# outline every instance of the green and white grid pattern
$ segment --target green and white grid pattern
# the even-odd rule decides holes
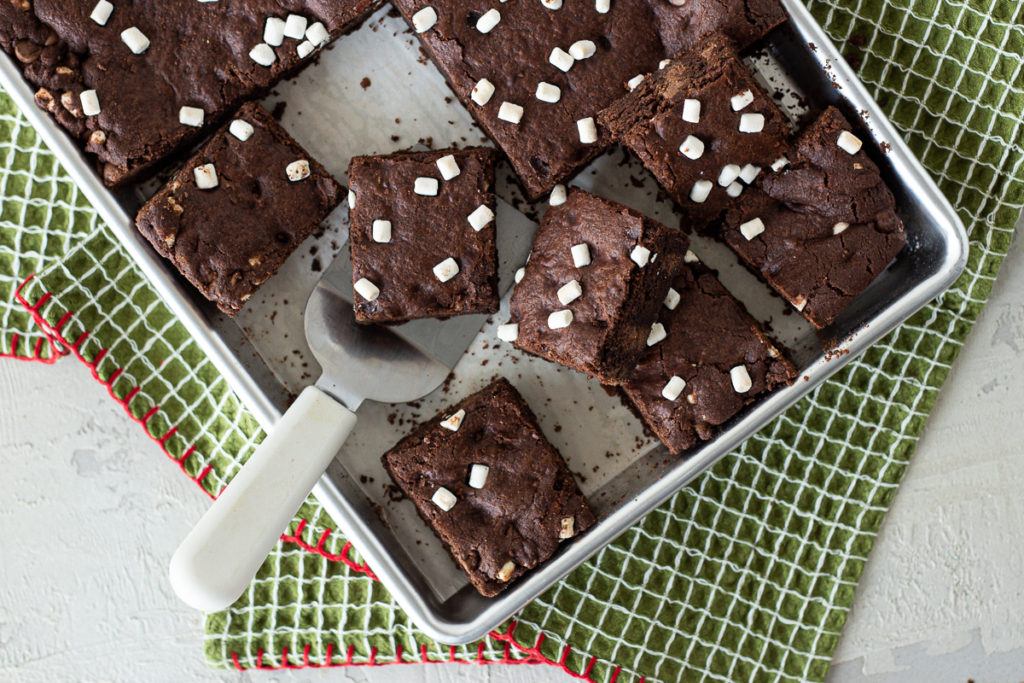
[[[987,298],[1024,200],[1024,27],[1024,6],[1013,0],[810,0],[809,7],[859,70],[859,74],[968,225],[971,246],[967,270],[956,286],[633,528],[517,615],[511,657],[535,659],[537,652],[597,681],[608,681],[620,665],[618,680],[823,680],[872,543],[951,364]],[[0,235],[0,344],[15,334],[35,334],[21,305],[9,303],[14,286],[33,271],[41,273],[21,293],[30,304],[51,292],[40,316],[69,342],[77,342],[77,352],[112,386],[112,392],[208,492],[218,491],[261,435],[253,420],[88,207],[5,98],[0,101],[0,151],[5,157]],[[385,662],[423,658],[471,660],[504,658],[505,641],[494,639],[449,651],[418,633],[381,585],[331,557],[342,555],[345,544],[322,509],[310,499],[293,526],[305,544],[322,549],[317,555],[292,542],[279,544],[242,600],[230,611],[208,616],[205,649],[210,662],[219,666],[282,666],[286,649],[291,663]]]

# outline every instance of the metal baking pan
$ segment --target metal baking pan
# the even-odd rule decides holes
[[[674,458],[647,436],[626,408],[581,375],[523,355],[494,341],[493,327],[507,316],[507,302],[466,353],[448,384],[421,402],[400,406],[366,403],[360,410],[360,424],[314,493],[419,628],[438,642],[461,644],[481,637],[520,609],[951,285],[965,267],[968,244],[961,221],[800,0],[781,0],[791,15],[790,26],[777,29],[747,62],[793,118],[833,103],[864,126],[861,133],[894,192],[910,240],[891,267],[824,333],[830,340],[827,354],[821,336],[743,268],[726,247],[695,237],[693,248],[756,317],[768,323],[800,369],[800,378],[730,421],[717,437],[684,458]],[[500,373],[509,377],[536,411],[544,431],[565,456],[598,515],[600,523],[494,599],[477,595],[406,501],[392,501],[378,456],[416,423]],[[204,300],[133,230],[132,217],[152,185],[114,193],[104,187],[74,143],[36,105],[15,64],[0,58],[0,81],[172,310],[264,427],[275,424],[292,396],[319,375],[302,337],[302,307],[321,270],[345,243],[348,221],[342,209],[324,230],[304,244],[236,319],[230,321]],[[279,85],[267,104],[287,103],[282,120],[291,133],[341,180],[352,155],[389,152],[418,143],[437,146],[479,143],[484,139],[431,64],[427,63],[404,23],[384,9],[369,19],[361,29],[335,43],[295,80]],[[671,225],[679,220],[644,170],[618,150],[598,158],[573,183],[627,204]],[[515,185],[502,177],[497,192],[523,207]]]

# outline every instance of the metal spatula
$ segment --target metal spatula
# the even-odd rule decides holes
[[[324,372],[315,384],[305,389],[177,549],[170,563],[170,579],[175,592],[190,606],[206,611],[221,611],[241,596],[277,540],[355,426],[358,406],[367,399],[383,402],[408,402],[425,396],[442,383],[478,333],[487,315],[465,315],[442,321],[427,319],[387,328],[356,324],[353,313],[350,257],[347,245],[320,279],[305,308],[305,327],[308,344]],[[496,212],[500,290],[503,294],[513,284],[514,270],[526,261],[536,224],[499,199]]]

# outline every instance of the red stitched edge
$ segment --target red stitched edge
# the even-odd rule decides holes
[[[426,646],[421,646],[421,657],[408,660],[402,658],[402,646],[395,644],[395,660],[390,662],[376,662],[377,648],[372,648],[368,662],[353,662],[354,646],[349,646],[344,661],[333,663],[334,644],[328,644],[325,664],[309,662],[309,645],[304,647],[302,664],[289,663],[289,648],[281,648],[281,665],[276,666],[263,664],[264,650],[258,649],[255,669],[267,670],[397,665],[402,664],[443,664],[450,663],[480,665],[504,664],[509,665],[549,665],[559,668],[573,679],[595,683],[590,674],[598,658],[592,655],[582,672],[575,672],[568,667],[567,660],[572,650],[571,646],[565,645],[557,661],[547,657],[539,650],[546,637],[542,631],[531,648],[515,640],[514,632],[518,623],[514,619],[505,633],[491,631],[487,637],[505,644],[503,658],[491,659],[484,656],[484,642],[479,643],[476,659],[456,659],[454,646],[449,648],[449,657],[442,659],[429,659]],[[114,393],[113,385],[123,372],[123,367],[117,367],[105,381],[99,376],[98,367],[109,351],[103,347],[90,361],[83,356],[80,349],[91,333],[87,329],[72,343],[60,331],[75,314],[67,310],[56,325],[50,325],[38,311],[53,295],[48,291],[34,304],[30,304],[20,292],[35,277],[33,273],[16,288],[15,298],[30,314],[33,320],[50,342],[57,357],[70,353],[88,367],[94,379],[104,385],[108,393],[160,448],[208,497],[216,498],[202,486],[202,481],[213,469],[209,465],[194,477],[185,470],[185,462],[195,453],[196,445],[190,445],[178,459],[168,451],[165,444],[178,430],[174,425],[161,437],[152,436],[146,428],[146,422],[159,412],[159,405],[154,405],[140,419],[131,412],[129,405],[141,389],[136,385],[121,399]],[[296,544],[304,551],[320,555],[326,559],[341,562],[354,571],[361,573],[374,580],[379,580],[367,565],[358,563],[349,557],[351,544],[346,542],[340,554],[329,553],[323,547],[333,530],[325,529],[314,547],[300,537],[309,520],[302,519],[292,534],[282,534],[280,540]],[[244,670],[236,652],[231,652],[232,664],[238,670]],[[616,683],[622,668],[617,665],[607,683]],[[511,648],[527,656],[521,659],[511,658]],[[644,683],[647,677],[641,677],[637,683]]]

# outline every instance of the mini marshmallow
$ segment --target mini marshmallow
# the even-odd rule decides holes
[[[461,171],[455,158],[454,155],[449,154],[440,158],[436,161],[436,164],[441,173],[443,179],[447,181],[457,177]]]
[[[740,117],[739,131],[745,133],[759,133],[763,131],[765,123],[765,118],[763,114],[757,113],[746,113]]]
[[[656,322],[652,324],[650,332],[646,342],[647,347],[655,345],[667,337],[667,333],[663,324],[659,322]]]
[[[575,535],[574,524],[574,517],[570,516],[562,518],[560,522],[559,539],[563,540],[566,539],[571,538]]]
[[[412,20],[414,30],[418,33],[422,33],[432,28],[437,22],[438,16],[434,8],[428,6],[419,10],[413,15]]]
[[[741,172],[741,167],[736,164],[729,164],[723,167],[718,178],[718,184],[723,187],[726,187],[738,179]]]
[[[438,507],[444,511],[450,511],[458,501],[455,495],[445,487],[439,487],[432,496],[431,501]]]
[[[356,200],[356,196],[353,190],[348,190],[347,202],[350,210],[355,208]]]
[[[444,260],[433,267],[433,273],[438,280],[443,283],[449,281],[459,273],[459,268],[458,264],[453,258],[449,257]]]
[[[574,279],[557,290],[557,296],[562,305],[567,305],[581,296],[583,292],[580,283]]]
[[[596,53],[596,45],[593,41],[587,40],[579,40],[572,44],[568,51],[569,55],[576,60],[586,59],[592,56]]]
[[[568,72],[573,65],[575,60],[573,56],[556,46],[549,55],[549,62],[563,72]]]
[[[487,206],[482,204],[470,214],[467,219],[473,229],[478,232],[489,224],[494,219],[495,215],[493,211]]]
[[[366,278],[362,278],[353,284],[355,292],[368,301],[373,301],[379,296],[380,290],[376,285]]]
[[[574,266],[578,268],[590,265],[591,261],[591,255],[588,245],[584,243],[580,243],[571,247],[571,252],[574,264]]]
[[[842,233],[849,228],[849,223],[845,222],[837,222],[833,227],[833,235],[838,235]]]
[[[80,93],[79,97],[82,108],[82,111],[85,116],[93,116],[97,115],[102,111],[99,103],[97,90],[85,90]]]
[[[744,366],[740,365],[732,368],[730,371],[730,376],[734,390],[738,393],[747,393],[752,387],[752,381],[747,370]]]
[[[665,68],[671,63],[671,59],[665,58],[667,59],[662,59],[659,63],[658,68],[659,70],[663,70]]]
[[[205,113],[202,109],[188,106],[182,106],[179,110],[179,123],[193,127],[200,127],[204,124]]]
[[[686,382],[680,377],[674,374],[668,381],[662,390],[662,396],[669,401],[675,401],[682,392],[686,385]]]
[[[265,43],[271,46],[280,46],[284,41],[285,21],[277,17],[267,17],[265,24],[263,38]]]
[[[259,43],[252,48],[249,53],[249,57],[255,62],[261,66],[268,67],[276,61],[276,55],[272,48],[265,43]]]
[[[751,90],[747,89],[732,97],[730,101],[731,107],[733,111],[739,111],[743,109],[754,101],[754,96]]]
[[[489,472],[489,467],[481,464],[471,464],[469,479],[468,483],[470,487],[477,489],[482,489],[485,485]]]
[[[607,14],[610,10],[611,0],[595,0],[595,7],[596,11],[600,14]]]
[[[506,324],[499,325],[496,331],[496,336],[501,340],[507,342],[513,342],[517,340],[519,332],[519,327],[518,323],[508,323]]]
[[[138,55],[143,53],[150,47],[150,41],[137,27],[133,26],[126,29],[120,34],[122,40],[134,54]]]
[[[315,50],[315,46],[311,42],[307,40],[303,40],[296,48],[296,52],[299,58],[303,59],[310,55]]]
[[[785,168],[785,167],[789,165],[789,160],[784,156],[782,156],[777,159],[771,164],[771,170],[774,172],[778,172]]]
[[[563,0],[541,0],[541,4],[546,8],[553,11],[556,11],[562,8]]]
[[[484,106],[489,102],[495,91],[495,87],[488,79],[484,78],[479,80],[472,90],[471,97],[472,101],[480,106]]]
[[[229,133],[241,141],[247,141],[254,133],[254,127],[246,121],[239,119],[234,119],[229,126]]]
[[[765,225],[760,217],[756,217],[739,225],[739,230],[746,240],[750,241],[755,237],[761,234],[765,231]]]
[[[739,177],[743,182],[749,185],[755,180],[761,171],[761,167],[748,163],[741,170]]]
[[[795,309],[802,312],[806,306],[807,301],[806,298],[801,295],[797,295],[791,302]]]
[[[440,426],[450,431],[457,432],[461,426],[465,417],[466,413],[465,409],[461,409],[440,422]]]
[[[693,135],[689,135],[680,146],[678,151],[691,160],[699,159],[704,154],[705,148],[703,141]]]
[[[638,74],[632,78],[627,81],[627,86],[630,91],[632,91],[643,82],[644,78],[644,74]]]
[[[304,159],[299,159],[288,164],[285,170],[288,178],[291,182],[297,182],[306,179],[310,174],[310,166],[308,161]]]
[[[538,83],[535,95],[536,98],[544,102],[555,103],[559,101],[561,97],[561,89],[557,86],[543,81]]]
[[[290,14],[287,18],[285,23],[284,34],[285,37],[298,40],[303,39],[308,25],[308,21],[306,17],[296,14]]]
[[[504,101],[500,106],[497,117],[502,120],[515,124],[519,124],[522,118],[524,111],[523,107],[506,101]]]
[[[414,192],[419,195],[426,196],[437,196],[439,189],[439,183],[436,178],[424,177],[416,177],[414,184]]]
[[[550,329],[561,329],[569,326],[573,319],[573,314],[571,310],[567,309],[557,311],[553,312],[549,315],[547,323]]]
[[[507,561],[502,567],[496,575],[496,579],[502,582],[506,582],[510,580],[515,568],[515,564],[511,561]]]
[[[525,275],[525,267],[521,267],[516,270],[514,276],[514,280],[515,284],[517,284],[522,281],[522,280]]]
[[[325,44],[329,39],[329,33],[323,23],[319,22],[315,22],[306,29],[305,34],[305,38],[316,47],[319,47]]]
[[[579,133],[580,142],[584,144],[591,144],[597,141],[598,137],[597,128],[594,120],[591,116],[577,121],[577,125]]]
[[[706,180],[700,180],[694,183],[689,196],[690,200],[696,203],[702,203],[706,201],[710,194],[713,188],[713,182]]]
[[[630,259],[639,266],[642,267],[646,266],[651,260],[651,253],[649,249],[641,245],[637,245],[630,251]]]
[[[692,123],[698,123],[700,119],[701,105],[699,101],[694,99],[686,99],[683,104],[682,119],[687,122]]]
[[[101,26],[105,26],[114,9],[114,5],[106,0],[99,0],[90,14],[90,19]]]
[[[839,136],[837,143],[838,146],[847,152],[852,155],[857,153],[862,147],[863,143],[858,137],[847,131],[843,131]]]
[[[729,197],[734,198],[738,197],[742,194],[743,190],[743,185],[738,182],[733,182],[726,188],[726,192]]]
[[[476,23],[476,28],[481,34],[486,34],[493,30],[499,23],[501,19],[500,12],[496,9],[492,8],[479,17]]]
[[[375,219],[372,224],[372,240],[378,243],[390,243],[392,236],[392,225],[389,220]]]
[[[197,187],[202,190],[216,188],[219,183],[215,167],[213,163],[207,163],[196,167],[194,170],[194,175]]]
[[[559,206],[565,203],[567,196],[567,187],[563,184],[556,184],[552,190],[549,197],[549,206]]]
[[[670,287],[663,302],[665,307],[671,310],[675,310],[681,300],[681,296],[679,292],[673,288]]]

